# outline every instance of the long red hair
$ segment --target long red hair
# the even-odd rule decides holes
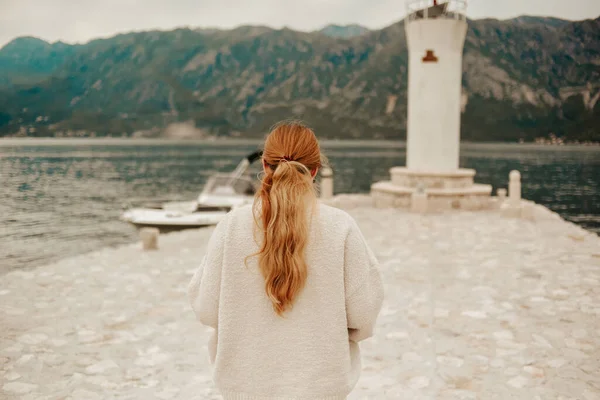
[[[308,212],[310,205],[316,203],[316,193],[313,183],[313,176],[321,165],[322,157],[318,141],[312,129],[298,122],[283,122],[276,125],[266,138],[262,158],[265,168],[265,172],[260,189],[257,193],[253,211],[257,225],[262,231],[262,242],[257,253],[259,268],[265,280],[265,291],[272,303],[275,312],[280,316],[291,307],[296,297],[305,285],[308,270],[304,254],[309,234]]]

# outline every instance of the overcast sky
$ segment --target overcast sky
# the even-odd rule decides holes
[[[59,40],[71,43],[88,41],[93,38],[111,36],[117,33],[135,30],[170,29],[183,26],[196,27],[218,27],[229,28],[241,25],[266,25],[277,28],[285,26],[298,30],[316,30],[330,23],[341,24],[357,23],[374,29],[381,28],[401,19],[405,13],[405,0],[203,0],[0,0],[0,47],[17,36],[35,36],[53,42]],[[543,15],[575,20],[594,18],[600,15],[600,0],[470,0],[468,16],[472,18],[492,17],[502,19],[523,15]]]

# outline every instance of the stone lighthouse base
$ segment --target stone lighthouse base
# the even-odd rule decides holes
[[[413,201],[422,201],[426,197],[426,211],[441,211],[455,209],[476,210],[487,209],[491,207],[490,197],[492,190],[491,185],[477,184],[473,181],[476,171],[472,169],[458,169],[454,171],[431,171],[413,170],[403,167],[394,167],[390,169],[391,181],[383,181],[372,184],[371,193],[375,207],[414,208]]]

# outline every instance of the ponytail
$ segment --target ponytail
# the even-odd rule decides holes
[[[265,175],[260,193],[260,201],[254,204],[261,209],[263,232],[263,241],[259,254],[259,265],[265,281],[265,289],[276,313],[281,315],[290,308],[295,298],[304,286],[307,276],[307,267],[304,255],[309,232],[307,214],[309,204],[307,200],[316,197],[310,172],[304,165],[294,161],[284,161],[277,166],[274,171],[269,169]]]
[[[309,212],[312,204],[316,203],[316,197],[311,170],[320,166],[320,152],[316,138],[311,130],[301,125],[294,124],[280,126],[270,134],[265,145],[263,160],[266,166],[261,188],[257,193],[254,208],[255,221],[262,230],[263,235],[260,250],[256,253],[260,270],[265,280],[265,291],[273,306],[274,311],[281,316],[292,307],[293,302],[306,283],[308,268],[305,257],[305,251],[309,234]],[[311,156],[300,157],[270,156],[269,150],[276,145],[278,140],[285,143],[278,135],[295,145],[306,143],[302,148]],[[297,137],[295,141],[289,141],[289,137],[295,133]],[[287,136],[282,135],[282,131],[287,132]],[[281,151],[285,154],[285,148]]]

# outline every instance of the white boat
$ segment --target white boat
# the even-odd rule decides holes
[[[244,175],[251,163],[260,158],[260,152],[255,152],[244,158],[232,173],[219,173],[210,177],[202,191],[195,201],[181,202],[168,202],[158,206],[130,208],[122,214],[121,219],[139,228],[146,227],[155,227],[163,231],[169,231],[203,227],[217,224],[231,209],[253,202],[257,183]]]
[[[179,230],[186,229],[203,227],[217,224],[228,211],[208,211],[186,212],[170,211],[158,209],[138,208],[134,208],[125,212],[122,216],[123,220],[132,224],[139,228],[148,227],[155,227],[163,231]]]

